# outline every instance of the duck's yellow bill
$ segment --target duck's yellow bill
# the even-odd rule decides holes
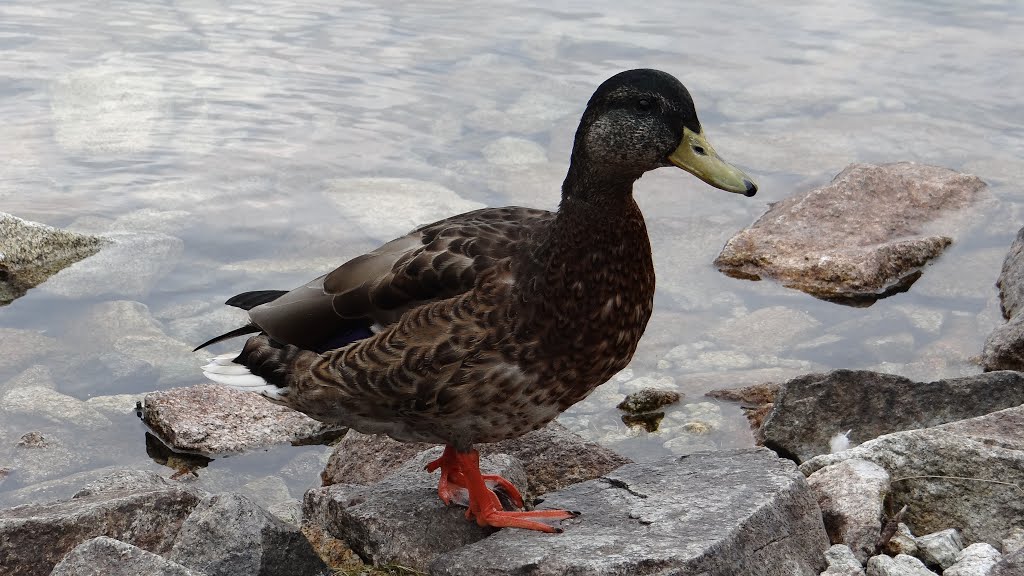
[[[702,133],[695,133],[688,128],[684,128],[683,137],[678,147],[667,157],[671,163],[691,173],[712,186],[731,192],[752,196],[757,192],[757,185],[739,169],[721,159]]]

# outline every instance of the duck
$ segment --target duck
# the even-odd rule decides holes
[[[579,514],[568,510],[526,509],[521,494],[502,476],[481,474],[476,445],[520,436],[545,425],[628,365],[652,314],[656,275],[645,220],[633,196],[634,185],[646,172],[665,167],[677,167],[722,190],[753,197],[758,187],[742,170],[722,159],[707,140],[688,89],[670,73],[652,69],[632,69],[613,75],[598,86],[581,116],[556,212],[518,206],[479,209],[421,226],[293,290],[259,290],[236,295],[225,303],[248,311],[249,324],[200,344],[197,350],[229,338],[249,336],[241,351],[215,357],[202,369],[209,380],[258,394],[324,422],[341,425],[368,434],[385,434],[399,441],[443,444],[445,450],[425,469],[439,472],[438,495],[446,505],[468,499],[466,517],[483,526],[561,532],[561,522]],[[513,504],[506,510],[498,496],[501,491]]]

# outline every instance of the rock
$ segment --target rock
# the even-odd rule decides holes
[[[49,576],[136,576],[140,575],[155,576],[204,576],[197,572],[191,571],[181,565],[132,545],[104,536],[85,541],[74,548],[51,572]]]
[[[726,320],[709,332],[710,338],[730,348],[739,348],[749,352],[764,353],[777,353],[789,349],[795,343],[814,331],[821,323],[805,311],[782,306],[761,308],[743,316]]]
[[[1003,554],[1011,554],[1023,549],[1024,549],[1024,527],[1016,527],[1011,529],[1008,535],[1002,539],[1001,548]]]
[[[573,573],[593,575],[702,574],[707,576],[788,574],[817,576],[825,567],[824,554],[828,544],[817,506],[804,480],[796,473],[793,465],[763,448],[691,454],[650,463],[628,464],[606,475],[545,495],[544,507],[582,511],[579,518],[562,522],[563,534],[552,536],[519,530],[503,530],[481,541],[443,555],[431,565],[431,576],[530,574],[536,576]]]
[[[866,576],[861,562],[857,560],[853,553],[848,546],[841,544],[834,544],[825,552],[825,557],[828,567],[826,571],[821,573],[821,576]]]
[[[0,350],[5,351],[0,356],[0,374],[8,374],[25,368],[34,362],[51,355],[59,349],[58,341],[32,330],[13,329],[0,327]],[[14,386],[12,385],[2,385],[0,391]]]
[[[1024,485],[1024,439],[1019,432],[1024,426],[1024,405],[975,418],[949,423],[931,428],[905,431],[882,436],[841,453],[819,456],[801,465],[801,470],[808,475],[826,466],[850,459],[869,460],[885,468],[891,477],[891,500],[896,507],[910,506],[904,521],[917,533],[935,532],[951,526],[958,526],[965,539],[972,542],[987,542],[995,547],[1016,527],[1024,525],[1024,498],[1020,497],[1019,486]]]
[[[137,406],[142,403],[146,394],[142,393],[139,394],[124,394],[97,396],[90,398],[85,402],[87,406],[109,416],[120,417],[136,412]]]
[[[49,445],[42,433],[35,431],[34,431],[23,434],[19,439],[16,445],[17,447],[26,448],[43,448]]]
[[[50,428],[44,433],[33,431],[24,435],[8,450],[0,446],[0,457],[11,470],[11,480],[22,486],[29,486],[67,475],[88,466],[100,466],[111,461],[109,453],[91,454],[93,448],[83,435],[59,429]],[[0,500],[4,500],[7,494],[2,494]]]
[[[81,542],[99,536],[109,536],[157,554],[168,553],[181,525],[201,498],[196,492],[165,480],[150,472],[123,472],[99,481],[69,500],[43,504],[29,504],[0,511],[0,573],[11,576],[45,576],[71,550]]]
[[[808,483],[821,508],[826,530],[832,544],[846,544],[854,553],[859,563],[864,563],[874,553],[882,526],[883,501],[888,493],[890,480],[888,473],[881,467],[869,461],[852,459],[820,469],[808,478]]]
[[[0,211],[0,306],[8,304],[62,269],[99,251],[105,241],[96,237],[61,230],[37,223],[26,221]]]
[[[485,538],[493,529],[481,527],[465,518],[465,509],[458,506],[446,507],[436,494],[439,472],[427,473],[423,466],[442,455],[442,447],[435,447],[424,451],[381,480],[371,485],[337,484],[307,491],[302,513],[306,523],[317,525],[331,536],[345,542],[366,562],[376,564],[394,563],[422,570],[439,554]],[[526,485],[525,471],[519,461],[508,456],[496,454],[481,458],[481,470],[485,473],[502,475],[524,492]]]
[[[671,390],[664,390],[648,388],[644,388],[634,393],[628,394],[624,400],[616,406],[618,409],[632,414],[640,414],[655,411],[663,407],[679,402],[682,397],[678,392]]]
[[[182,525],[167,558],[198,572],[220,576],[271,576],[281,574],[300,576],[323,574],[327,568],[313,550],[310,544],[296,526],[283,522],[242,495],[228,493],[208,496],[201,501]]]
[[[1024,550],[1020,550],[1011,554],[1004,556],[992,569],[990,576],[1024,576]]]
[[[872,557],[867,563],[867,576],[935,576],[935,573],[927,569],[921,561],[911,556],[900,554],[894,558],[882,555]]]
[[[108,466],[75,473],[50,480],[35,482],[13,490],[0,491],[0,508],[5,508],[28,504],[44,503],[72,497],[81,487],[85,483],[97,480],[111,473],[122,470],[122,466]]]
[[[793,195],[775,204],[754,224],[731,238],[715,261],[717,268],[730,276],[750,279],[775,278],[787,286],[827,300],[864,305],[891,294],[907,290],[921,274],[923,266],[940,254],[953,241],[949,236],[929,233],[943,218],[978,201],[986,185],[976,176],[958,173],[944,168],[904,162],[884,165],[852,164],[826,186],[804,193]]]
[[[802,462],[829,451],[831,437],[838,432],[852,431],[849,437],[855,444],[892,432],[927,427],[985,414],[1008,407],[1024,404],[1024,374],[1005,371],[931,382],[915,382],[899,376],[866,371],[837,370],[826,374],[810,374],[787,381],[779,391],[772,411],[759,432],[765,445],[782,454]]]
[[[25,386],[11,389],[0,397],[0,408],[12,414],[30,415],[40,417],[60,425],[69,425],[74,428],[92,430],[109,429],[112,425],[111,420],[79,399],[58,392],[46,386]]]
[[[114,295],[136,298],[147,295],[157,283],[176,266],[184,247],[183,241],[175,237],[159,233],[117,232],[104,235],[104,239],[109,241],[98,254],[71,267],[60,271],[39,287],[40,291],[61,297],[80,298]]]
[[[750,425],[751,429],[758,430],[762,427],[764,421],[772,411],[775,399],[781,386],[776,383],[768,383],[751,385],[738,388],[712,390],[706,393],[706,396],[717,399],[741,403],[741,408]]]
[[[637,414],[622,414],[621,420],[628,428],[641,428],[650,434],[658,431],[661,423],[665,416],[665,412],[648,412]]]
[[[435,183],[410,179],[371,177],[333,180],[329,182],[325,193],[341,213],[356,224],[369,236],[382,241],[386,241],[409,232],[418,227],[452,215],[483,208],[484,204],[464,199],[453,191]]]
[[[987,543],[975,543],[965,548],[958,553],[954,564],[943,570],[943,576],[989,576],[993,568],[999,561],[1001,556],[999,551]]]
[[[895,556],[899,554],[904,554],[914,556],[918,556],[918,550],[915,538],[908,526],[901,522],[898,525],[896,533],[892,536],[883,549],[883,552],[891,556]]]
[[[955,563],[957,556],[964,547],[960,535],[956,529],[948,529],[918,537],[914,540],[918,547],[919,556],[928,566],[939,567],[944,570]]]
[[[337,428],[317,421],[289,408],[274,404],[255,394],[213,384],[205,384],[150,393],[145,398],[143,421],[173,449],[211,455],[220,455],[238,453],[282,443],[303,444],[315,443],[335,438],[341,433]]]
[[[545,427],[520,437],[491,444],[482,444],[477,446],[482,456],[503,453],[513,456],[525,465],[529,488],[522,493],[526,499],[582,481],[596,478],[629,462],[626,458],[596,444],[584,440],[555,421]],[[372,436],[350,431],[335,448],[322,475],[324,486],[338,483],[367,484],[383,478],[430,445],[401,443],[384,436]]]
[[[1011,370],[1024,371],[1024,315],[1018,315],[1005,324],[999,326],[992,331],[985,341],[980,360],[983,368],[987,371],[1004,370]]]
[[[1024,308],[1024,226],[1018,232],[1005,258],[997,283],[1000,298],[1001,310],[1005,319],[1009,320],[1018,316],[1019,312]]]

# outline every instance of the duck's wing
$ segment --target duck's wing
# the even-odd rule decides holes
[[[319,351],[341,346],[360,337],[352,331],[366,331],[371,325],[388,326],[411,308],[429,302],[452,297],[472,288],[479,274],[500,261],[537,242],[554,216],[552,212],[520,207],[484,208],[421,227],[366,254],[352,259],[331,272],[250,310],[252,324],[279,342]]]

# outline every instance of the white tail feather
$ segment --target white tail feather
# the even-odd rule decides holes
[[[243,365],[234,363],[233,359],[238,357],[238,352],[212,357],[209,363],[202,367],[204,376],[214,382],[242,391],[257,393],[271,400],[281,401],[288,392],[288,388],[281,388],[252,373]]]

